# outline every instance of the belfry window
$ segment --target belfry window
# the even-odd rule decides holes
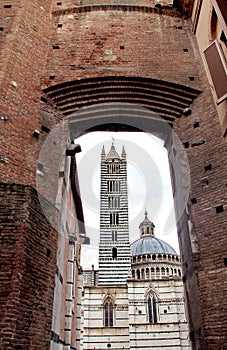
[[[105,301],[104,308],[104,326],[107,327],[113,327],[113,303],[111,299],[109,298]]]
[[[154,324],[152,323],[157,323],[158,319],[157,314],[157,301],[155,296],[153,295],[149,295],[148,298],[147,302],[148,306],[148,322]]]
[[[117,259],[117,249],[118,248],[114,247],[112,249],[112,256],[113,260],[116,259]]]
[[[108,197],[108,207],[112,209],[115,209],[120,207],[120,197],[115,197],[112,196]]]
[[[120,181],[110,180],[112,181],[107,181],[107,188],[109,193],[119,193],[120,191]]]
[[[111,174],[115,174],[120,172],[120,166],[119,164],[111,163],[112,164],[108,164],[108,173]]]
[[[119,225],[119,214],[117,213],[110,213],[110,225],[117,225],[115,226]]]
[[[112,231],[112,240],[113,242],[117,242],[117,231]]]

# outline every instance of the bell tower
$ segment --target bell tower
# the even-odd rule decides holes
[[[107,156],[103,145],[101,156],[101,184],[100,207],[100,232],[99,255],[99,285],[110,285],[125,284],[129,269],[131,268],[130,247],[129,238],[128,215],[128,203],[127,180],[127,163],[125,150],[123,146],[121,157],[117,153],[113,143]]]

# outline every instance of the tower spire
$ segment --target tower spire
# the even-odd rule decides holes
[[[116,151],[114,144],[114,143],[113,141],[109,152],[106,158],[107,159],[120,159],[120,157]]]

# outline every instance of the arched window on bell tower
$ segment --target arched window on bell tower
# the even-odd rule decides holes
[[[147,303],[148,321],[149,323],[153,324],[157,323],[158,319],[158,315],[157,300],[155,295],[151,294],[149,294],[147,298]]]
[[[116,259],[117,259],[117,249],[118,248],[114,247],[112,249],[112,256],[113,260]]]

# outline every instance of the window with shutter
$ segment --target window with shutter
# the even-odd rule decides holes
[[[218,104],[225,100],[227,97],[227,68],[226,59],[218,42],[214,41],[204,52],[204,54],[212,81],[213,83],[217,98],[217,102]]]
[[[227,2],[222,0],[212,0],[214,6],[218,11],[219,8],[222,17],[226,25],[227,21]],[[218,5],[218,9],[217,8]]]

